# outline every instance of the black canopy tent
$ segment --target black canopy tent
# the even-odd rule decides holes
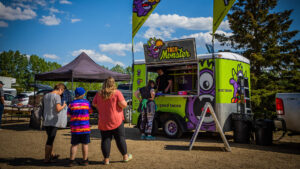
[[[78,57],[68,64],[62,67],[52,71],[38,74],[35,75],[35,80],[46,81],[61,81],[82,82],[102,82],[106,79],[111,76],[112,77],[117,81],[126,81],[130,80],[130,75],[126,74],[119,73],[108,70],[100,66],[91,59],[86,53],[82,52]]]

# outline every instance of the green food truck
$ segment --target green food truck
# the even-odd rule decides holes
[[[157,93],[155,100],[157,107],[156,116],[154,122],[154,131],[161,127],[168,138],[177,138],[181,136],[183,132],[194,130],[200,118],[200,114],[203,109],[206,102],[210,102],[213,106],[221,126],[224,132],[232,130],[231,121],[231,113],[247,113],[251,114],[250,103],[250,63],[248,59],[236,53],[224,52],[196,55],[195,38],[170,41],[163,41],[160,39],[150,38],[147,44],[144,44],[144,48],[145,60],[136,60],[134,63],[134,70],[133,93],[140,88],[146,86],[148,79],[148,72],[156,72],[157,69],[163,69],[166,74],[172,78],[172,85],[170,94]],[[140,114],[137,110],[140,102],[133,95],[132,109],[133,107],[132,118],[132,124],[140,125]],[[208,113],[200,130],[211,131],[216,131],[216,126],[211,115]]]

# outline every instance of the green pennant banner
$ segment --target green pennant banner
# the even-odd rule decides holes
[[[217,29],[224,18],[232,6],[234,4],[235,0],[214,0],[213,15],[213,35]]]
[[[136,33],[137,33],[140,28],[144,23],[156,7],[159,4],[160,0],[133,0],[133,7],[132,24],[132,37],[133,39]]]

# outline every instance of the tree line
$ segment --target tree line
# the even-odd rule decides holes
[[[12,87],[17,89],[18,93],[25,91],[33,91],[34,89],[31,85],[35,83],[34,78],[35,74],[52,71],[61,67],[61,65],[55,62],[46,61],[46,60],[36,55],[29,56],[25,54],[22,54],[18,51],[13,51],[5,51],[0,54],[0,58],[1,62],[0,67],[0,76],[3,76],[16,78],[16,85]],[[101,89],[102,85],[101,83],[73,82],[73,88],[81,86],[87,90],[97,90]],[[129,66],[125,68],[119,65],[116,65],[109,70],[121,73],[131,74],[131,67]],[[52,87],[59,82],[49,81],[38,81],[39,84],[43,84],[48,85]],[[69,90],[72,86],[72,82],[61,82],[66,85]],[[103,65],[105,69],[109,69]],[[127,82],[122,82],[125,83]]]
[[[229,37],[224,34],[218,34],[215,36],[217,40],[221,42],[221,45],[229,46],[250,60],[251,84],[251,105],[253,112],[259,115],[267,114],[268,115],[274,115],[275,111],[275,94],[281,92],[300,92],[300,53],[299,48],[300,40],[296,38],[296,36],[300,30],[289,30],[293,20],[289,18],[293,11],[294,10],[286,10],[278,12],[274,10],[277,5],[277,0],[238,0],[236,2],[227,16],[232,33]]]

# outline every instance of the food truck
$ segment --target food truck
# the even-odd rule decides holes
[[[136,60],[134,63],[134,70],[133,93],[140,88],[146,86],[149,72],[155,72],[160,68],[164,70],[164,73],[171,77],[172,81],[171,92],[168,94],[156,93],[155,101],[157,108],[154,124],[154,131],[158,128],[162,128],[167,137],[173,138],[177,138],[181,136],[183,132],[194,130],[200,118],[200,114],[203,109],[206,102],[210,102],[214,108],[219,122],[224,132],[232,130],[231,121],[231,113],[251,113],[250,104],[250,63],[248,59],[238,54],[229,52],[222,52],[196,55],[196,51],[195,38],[169,41],[163,41],[160,39],[150,38],[146,45],[144,43],[144,50],[145,60]],[[140,114],[137,110],[139,105],[139,100],[133,96],[132,109],[133,107],[132,118],[132,123],[139,126],[140,120]],[[209,131],[216,131],[216,126],[211,115],[208,113],[200,130]]]

